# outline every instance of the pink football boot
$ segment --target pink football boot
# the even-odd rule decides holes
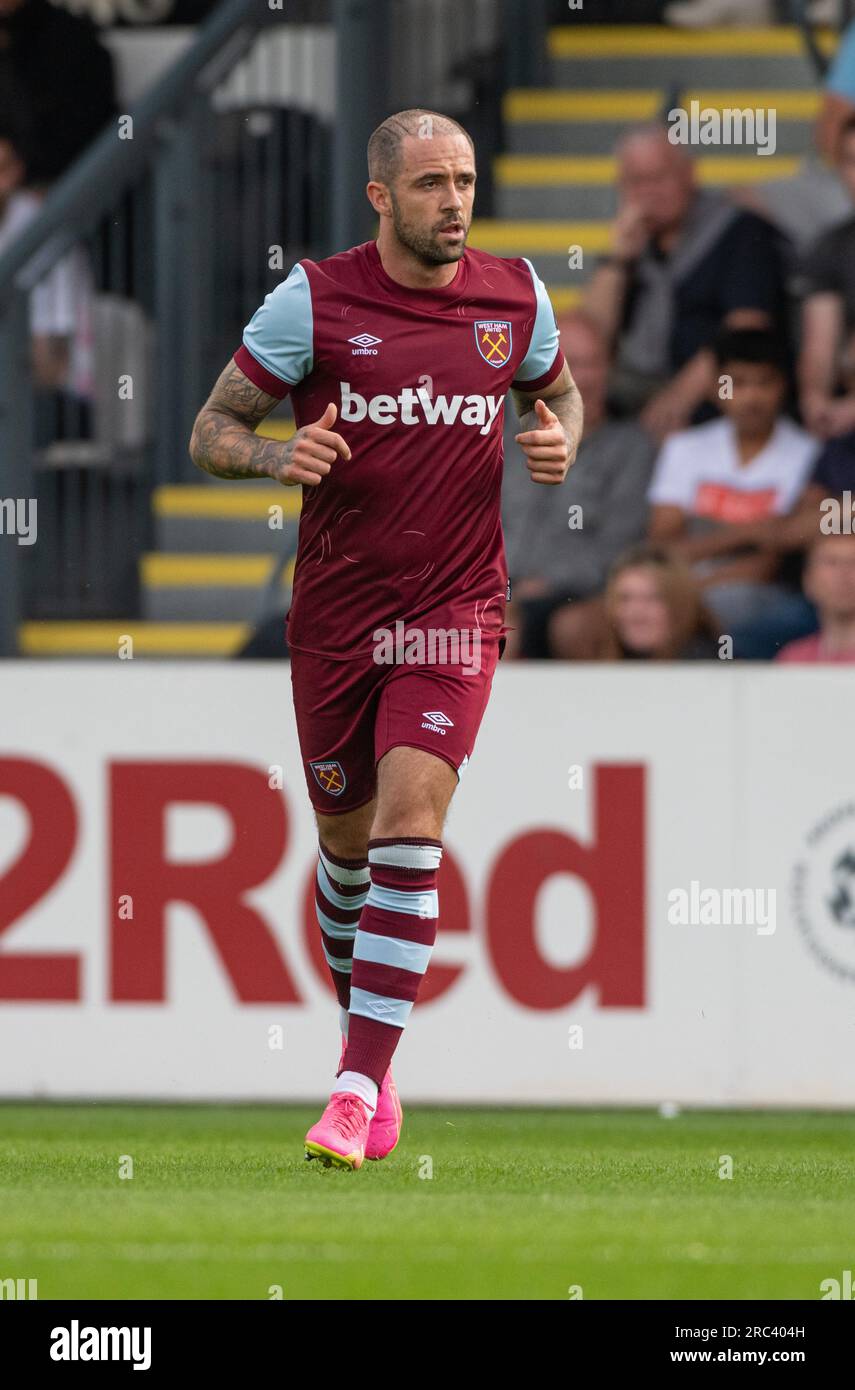
[[[320,1159],[326,1167],[331,1166],[354,1170],[360,1167],[364,1159],[370,1119],[368,1108],[360,1098],[351,1093],[333,1093],[321,1118],[306,1134],[305,1145],[307,1159]]]
[[[390,1068],[387,1072],[378,1093],[377,1107],[369,1125],[368,1138],[365,1149],[365,1158],[371,1160],[380,1160],[389,1155],[397,1145],[401,1134],[403,1118],[402,1108],[396,1086]],[[339,1068],[341,1072],[346,1048],[346,1040],[343,1039]]]
[[[386,1073],[378,1095],[377,1107],[369,1125],[365,1154],[365,1158],[371,1160],[383,1159],[393,1151],[398,1143],[402,1128],[403,1112],[395,1083],[390,1068]]]

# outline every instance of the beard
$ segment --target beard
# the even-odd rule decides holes
[[[434,265],[447,264],[460,260],[465,250],[468,230],[464,221],[460,219],[461,224],[464,228],[464,234],[458,246],[450,247],[443,244],[436,233],[418,228],[407,222],[401,211],[400,205],[394,193],[390,190],[390,199],[392,206],[394,231],[400,243],[404,246],[425,265]]]

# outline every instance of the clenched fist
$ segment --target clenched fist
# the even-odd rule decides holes
[[[532,481],[545,484],[559,484],[563,482],[574,458],[575,452],[571,447],[564,429],[560,421],[543,400],[538,398],[533,406],[540,423],[540,428],[521,432],[514,437],[525,454]]]
[[[320,483],[338,457],[349,461],[352,453],[343,437],[331,429],[337,419],[337,406],[332,401],[317,421],[298,430],[285,446],[279,459],[272,461],[268,470],[270,477],[286,486],[305,485],[314,487]]]

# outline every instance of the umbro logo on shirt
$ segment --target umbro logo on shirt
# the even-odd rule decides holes
[[[378,355],[377,346],[383,340],[368,333],[362,333],[346,340],[350,343],[355,345],[352,349],[352,355]]]
[[[453,727],[453,721],[441,711],[432,711],[428,712],[423,712],[423,722],[421,727],[429,730],[444,736],[447,727]]]

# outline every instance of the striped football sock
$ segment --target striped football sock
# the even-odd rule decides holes
[[[381,1085],[426,971],[436,936],[438,912],[436,881],[442,853],[441,841],[419,837],[369,840],[370,891],[360,919],[354,947],[347,1045],[340,1069],[363,1074]]]
[[[323,949],[341,1008],[347,1010],[349,1006],[353,949],[360,916],[369,893],[370,873],[367,859],[345,859],[333,854],[319,841],[319,857],[316,879],[316,911],[321,933]]]

